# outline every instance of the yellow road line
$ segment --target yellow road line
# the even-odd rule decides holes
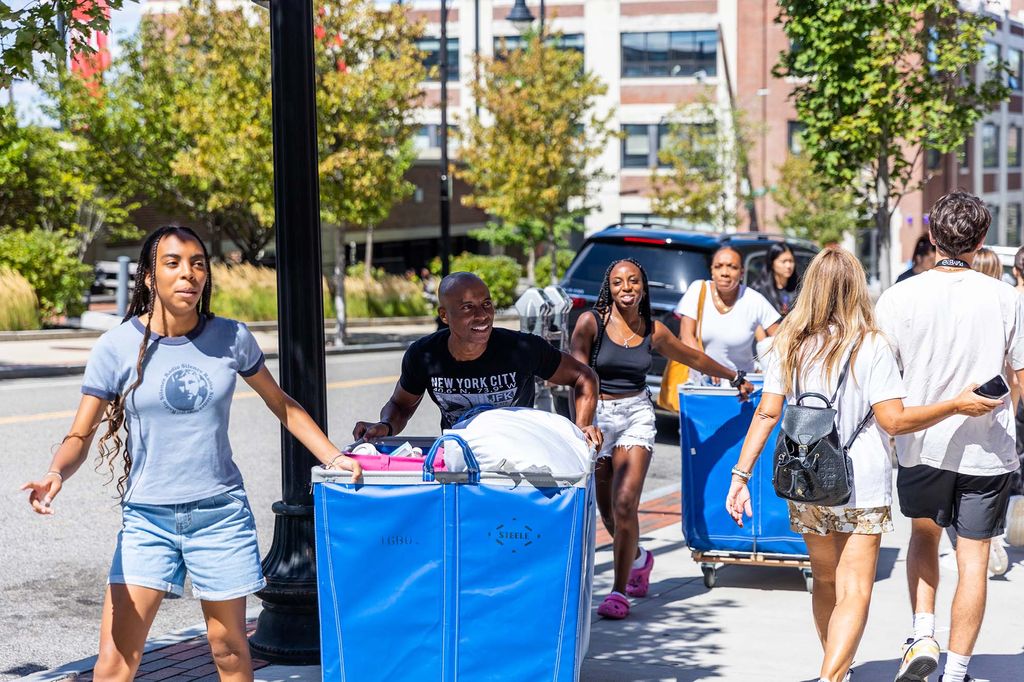
[[[76,411],[61,411],[0,417],[0,426],[14,424],[19,424],[49,420],[74,418]],[[399,375],[390,375],[332,382],[327,384],[327,390],[346,389],[360,387],[395,383],[398,379]],[[239,400],[257,397],[256,393],[252,391],[236,393],[234,399]]]

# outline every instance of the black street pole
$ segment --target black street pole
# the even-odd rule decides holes
[[[439,57],[440,103],[441,122],[440,127],[440,213],[442,278],[450,274],[451,243],[450,230],[450,187],[448,149],[447,85],[448,73],[448,49],[447,38],[448,0],[442,0],[440,19],[440,52]]]
[[[318,425],[326,432],[325,354],[322,297],[308,292],[321,290],[321,259],[312,0],[270,0],[275,214],[281,387],[304,407]],[[264,605],[249,645],[257,656],[271,662],[310,666],[320,661],[312,497],[310,491],[311,469],[316,459],[282,427],[282,500],[274,503],[275,523],[272,545],[262,564],[269,585],[259,593]]]

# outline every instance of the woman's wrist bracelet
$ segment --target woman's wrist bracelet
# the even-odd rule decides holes
[[[333,469],[336,461],[340,458],[345,457],[344,453],[339,452],[326,466],[327,469]]]
[[[62,474],[58,471],[54,470],[48,470],[44,475],[44,477],[49,476],[55,476],[62,482],[63,482],[63,478]]]
[[[737,467],[733,467],[731,470],[731,474],[741,479],[744,484],[748,483],[752,476],[752,472],[743,471]]]

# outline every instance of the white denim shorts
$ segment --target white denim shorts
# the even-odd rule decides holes
[[[654,407],[649,392],[645,391],[638,395],[614,400],[599,400],[596,411],[595,424],[603,433],[603,446],[597,457],[611,457],[615,447],[630,447],[639,446],[653,452],[656,435],[656,424]]]

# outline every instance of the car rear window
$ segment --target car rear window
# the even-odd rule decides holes
[[[709,277],[708,254],[698,251],[626,243],[590,242],[583,250],[566,275],[566,280],[577,286],[583,282],[600,283],[609,264],[616,260],[631,258],[640,263],[647,273],[651,289],[683,294],[690,282]]]

